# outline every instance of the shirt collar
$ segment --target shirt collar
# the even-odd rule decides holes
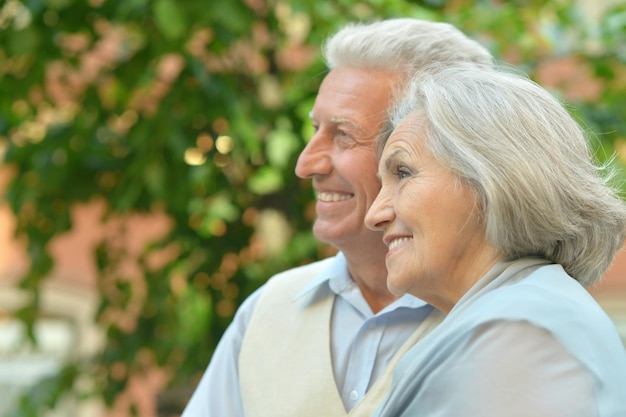
[[[293,297],[292,301],[298,300],[325,284],[330,285],[329,283],[331,279],[339,279],[343,277],[346,277],[351,280],[348,270],[347,263],[343,254],[339,252],[328,266],[314,277],[304,288]]]
[[[350,275],[345,257],[341,252],[338,252],[331,263],[317,275],[299,292],[293,297],[292,301],[301,300],[304,296],[325,285],[334,293],[341,296],[346,293],[353,290],[356,285]],[[428,305],[424,301],[409,294],[405,294],[385,308],[380,313],[393,310],[400,307],[411,308],[418,308]]]

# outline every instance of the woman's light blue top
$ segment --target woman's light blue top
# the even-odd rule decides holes
[[[626,352],[612,321],[583,287],[566,273],[561,266],[538,258],[528,257],[499,263],[463,296],[440,325],[410,350],[398,365],[391,390],[375,416],[465,417],[626,417]]]

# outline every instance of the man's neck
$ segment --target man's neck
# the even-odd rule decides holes
[[[385,256],[387,248],[376,247],[369,251],[364,251],[362,246],[358,251],[342,251],[347,260],[349,271],[353,280],[359,287],[365,299],[369,305],[373,313],[376,314],[394,301],[400,297],[393,294],[388,290],[386,280],[387,272],[385,264]]]

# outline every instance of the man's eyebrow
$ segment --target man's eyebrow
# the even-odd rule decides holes
[[[357,126],[359,125],[352,120],[347,118],[337,117],[333,117],[328,120],[331,122],[339,124],[347,124]]]
[[[359,124],[348,118],[342,117],[333,117],[329,119],[329,121],[336,124],[345,124],[350,125],[360,130],[364,130],[363,129]],[[310,111],[308,115],[308,116],[311,120],[315,120],[315,115],[313,111]]]
[[[361,134],[365,134],[366,130],[365,129],[361,127],[362,126],[351,119],[339,117],[334,117],[329,119],[330,122],[340,125],[347,125],[355,129]]]

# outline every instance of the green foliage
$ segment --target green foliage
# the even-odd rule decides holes
[[[38,382],[32,390],[29,396],[21,398],[17,409],[11,410],[6,417],[40,417],[42,413],[54,406],[67,388],[72,386],[78,377],[78,368],[74,363],[62,369],[56,376],[45,378]]]
[[[31,328],[39,315],[38,300],[41,286],[54,265],[47,249],[52,238],[72,228],[70,210],[74,204],[100,198],[108,202],[105,217],[162,210],[174,222],[168,235],[146,247],[140,259],[146,292],[142,299],[118,267],[126,254],[113,242],[103,238],[96,251],[102,300],[96,319],[106,331],[105,348],[90,367],[71,364],[60,374],[37,385],[21,403],[23,415],[38,415],[42,409],[52,408],[85,372],[100,385],[95,391],[110,405],[125,388],[128,377],[155,365],[172,372],[171,386],[188,384],[202,372],[237,306],[274,272],[322,257],[327,251],[310,234],[312,189],[293,175],[296,158],[312,130],[307,116],[325,69],[317,53],[324,38],[348,21],[403,16],[449,21],[488,46],[497,57],[518,65],[534,77],[545,62],[569,57],[590,66],[589,78],[600,85],[600,93],[576,101],[580,119],[601,134],[600,143],[608,156],[626,140],[626,84],[624,80],[626,9],[622,6],[608,12],[596,27],[568,2],[433,1],[257,1],[91,0],[8,0],[0,8],[0,150],[5,150],[4,163],[15,172],[5,197],[17,219],[17,238],[26,238],[31,267],[19,285],[33,295],[33,302],[15,314]],[[290,242],[275,253],[259,251],[257,219],[270,209],[284,213]],[[171,248],[177,254],[162,266],[151,266],[149,258]],[[110,319],[110,311],[134,312],[127,326]],[[566,86],[554,85],[554,92],[569,98]],[[124,373],[111,371],[123,363]],[[139,351],[146,360],[136,361]]]

